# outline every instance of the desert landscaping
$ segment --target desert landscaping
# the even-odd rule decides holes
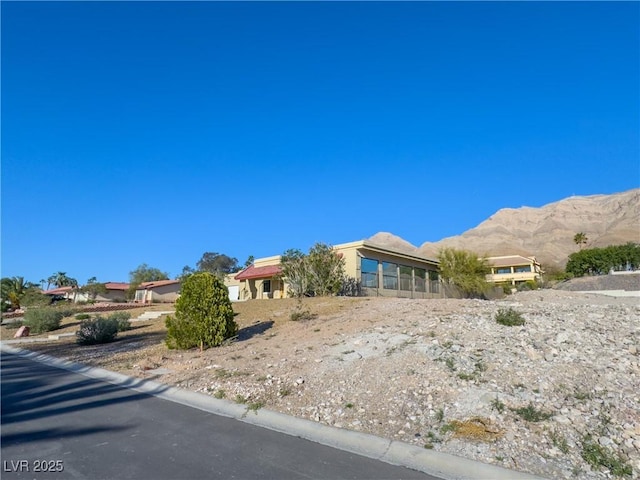
[[[73,337],[16,346],[142,378],[147,378],[228,401],[246,404],[248,411],[265,408],[341,428],[360,431],[549,478],[637,478],[640,470],[640,305],[636,297],[619,298],[587,293],[546,289],[516,293],[496,301],[465,299],[416,300],[389,298],[310,298],[303,301],[311,317],[292,322],[291,315],[299,309],[294,299],[234,303],[239,336],[216,349],[180,351],[166,349],[164,319],[135,322],[132,330],[121,333],[113,344],[82,347],[75,345]],[[496,323],[496,313],[511,311],[524,318],[524,326],[507,326]],[[68,317],[59,332],[74,332],[78,322]],[[15,330],[2,326],[2,339],[7,340]]]

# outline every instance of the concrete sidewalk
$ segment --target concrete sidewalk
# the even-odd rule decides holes
[[[368,434],[337,428],[263,409],[249,412],[246,406],[198,393],[180,389],[149,380],[136,378],[98,368],[91,367],[16,348],[0,342],[0,350],[28,358],[50,366],[60,368],[113,384],[214,414],[230,418],[307,440],[395,465],[406,467],[448,480],[475,480],[479,479],[512,480],[540,479],[541,477],[514,471],[495,466],[378,437]]]

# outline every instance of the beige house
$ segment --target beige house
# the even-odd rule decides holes
[[[526,257],[518,255],[511,255],[507,256],[502,256],[486,257],[491,269],[491,274],[487,275],[486,279],[488,282],[500,284],[510,284],[515,286],[526,281],[535,281],[541,277],[542,271],[540,263],[533,257]]]
[[[415,298],[438,298],[442,296],[438,274],[438,261],[375,245],[363,240],[337,245],[332,248],[345,260],[345,275],[359,281],[362,287],[362,294],[369,296],[385,296]],[[289,294],[286,279],[281,279],[280,255],[255,260],[253,265],[234,275],[229,275],[225,281],[232,300],[283,298]]]
[[[54,296],[77,303],[84,302],[126,302],[125,293],[129,287],[129,283],[115,282],[104,282],[106,292],[98,293],[94,299],[89,293],[81,291],[79,288],[70,286],[51,289],[43,292],[44,295]]]
[[[159,280],[161,281],[144,282],[139,285],[135,292],[135,302],[144,304],[155,303],[172,303],[176,301],[179,295],[181,284],[180,280]]]

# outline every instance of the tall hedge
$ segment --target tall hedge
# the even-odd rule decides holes
[[[571,254],[566,265],[566,272],[576,276],[608,274],[611,269],[617,270],[636,269],[640,268],[640,244],[634,243],[628,243],[625,245],[618,245],[599,248],[584,249]]]
[[[219,278],[208,272],[201,272],[191,275],[182,282],[180,296],[176,303],[175,317],[168,317],[166,321],[167,331],[166,343],[169,348],[186,349],[198,347],[202,350],[210,347],[219,346],[223,341],[236,335],[238,327],[234,319],[234,314],[227,288]]]

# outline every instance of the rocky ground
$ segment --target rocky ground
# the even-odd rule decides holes
[[[238,306],[242,329],[236,342],[203,352],[166,350],[159,330],[150,336],[126,337],[115,344],[81,349],[68,345],[33,344],[34,349],[142,377],[151,377],[155,369],[162,368],[156,380],[228,400],[245,403],[248,409],[267,408],[332,426],[360,431],[551,478],[640,478],[640,302],[638,298],[616,298],[567,291],[541,290],[518,293],[498,301],[466,300],[351,299],[347,298],[313,299],[305,305],[318,318],[296,321],[289,320],[296,304],[289,300],[257,301],[265,311],[252,319],[241,311],[255,301]],[[503,326],[494,319],[499,310],[513,308],[526,322],[521,326]]]

